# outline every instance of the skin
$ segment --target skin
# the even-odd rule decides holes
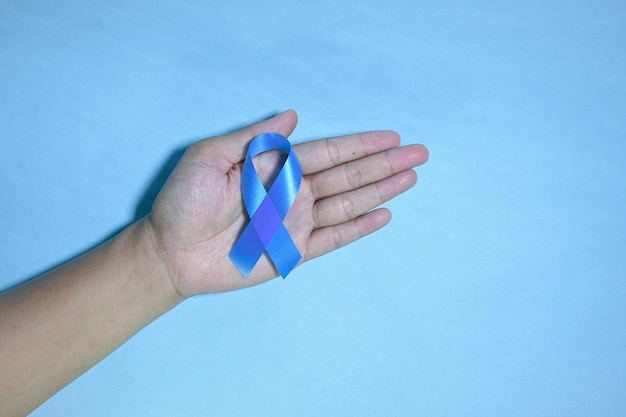
[[[272,131],[288,137],[296,127],[297,114],[290,110],[230,134],[203,140],[189,147],[156,200],[151,214],[130,226],[115,237],[82,256],[18,287],[0,294],[0,413],[6,416],[24,416],[109,354],[152,321],[193,295],[234,290],[262,283],[279,275],[265,254],[246,280],[227,257],[246,221],[240,186],[242,164],[248,143],[259,134]],[[389,222],[392,214],[385,208],[374,208],[414,186],[418,178],[412,169],[428,160],[428,150],[422,145],[400,146],[400,138],[394,131],[379,131],[318,140],[295,145],[294,149],[302,165],[304,177],[293,205],[284,222],[303,257],[304,262],[348,244],[381,228]],[[276,161],[276,154],[268,151],[254,159],[260,177],[266,177]]]

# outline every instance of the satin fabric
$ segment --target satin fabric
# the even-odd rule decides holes
[[[250,219],[230,253],[229,257],[244,277],[248,277],[262,255],[266,253],[276,267],[281,276],[285,278],[298,263],[302,257],[283,223],[284,219],[292,206],[298,191],[302,178],[302,169],[289,141],[283,136],[277,133],[266,133],[255,137],[250,144],[243,164],[241,185],[245,207]],[[280,151],[287,154],[282,166],[269,188],[263,184],[252,162],[253,157],[262,153],[273,150]]]

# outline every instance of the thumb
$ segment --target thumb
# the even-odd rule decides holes
[[[278,133],[287,137],[294,131],[297,123],[297,113],[290,109],[268,119],[255,123],[233,132],[217,138],[213,139],[214,144],[219,145],[223,156],[233,165],[238,163],[244,160],[247,146],[253,138],[261,134],[271,132]]]

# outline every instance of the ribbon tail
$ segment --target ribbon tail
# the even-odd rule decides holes
[[[300,261],[302,257],[290,236],[286,228],[281,224],[273,238],[266,247],[266,251],[283,279],[293,270]]]

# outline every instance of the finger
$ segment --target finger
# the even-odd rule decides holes
[[[360,159],[348,162],[330,169],[314,174],[310,178],[311,188],[316,199],[323,198],[347,191],[357,189],[424,163],[428,155],[425,147],[421,145],[411,145],[403,147],[394,148]]]
[[[301,163],[304,175],[310,174],[322,171],[344,163],[399,146],[400,142],[400,138],[398,134],[392,131],[377,131],[337,137],[333,137],[304,143],[294,146],[294,149]]]
[[[387,224],[391,218],[391,214],[389,210],[382,208],[368,213],[344,223],[315,230],[311,235],[307,249],[306,258],[308,260],[325,254],[355,241],[365,236],[378,230]]]
[[[223,163],[225,168],[228,169],[244,160],[246,152],[247,146],[253,138],[263,133],[274,132],[287,137],[294,131],[297,123],[297,113],[293,110],[287,110],[271,118],[250,125],[228,134],[206,139],[197,145],[204,148],[206,154],[214,157],[220,158]]]
[[[417,174],[412,170],[407,170],[380,181],[349,192],[342,193],[325,199],[320,200],[315,204],[313,211],[314,227],[317,228],[340,224],[353,219],[391,199],[404,192],[414,186],[417,180]]]

